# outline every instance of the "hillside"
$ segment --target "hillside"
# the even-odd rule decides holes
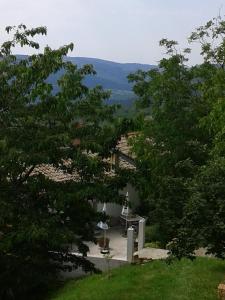
[[[71,57],[68,59],[79,66],[86,64],[92,64],[98,75],[90,78],[87,78],[86,82],[88,86],[92,87],[98,84],[102,85],[104,88],[109,89],[116,90],[131,91],[132,86],[127,80],[127,75],[138,70],[139,69],[144,70],[148,70],[154,66],[148,65],[125,63],[123,64],[104,60],[91,58],[85,58],[79,57],[75,58]]]
[[[89,87],[93,87],[97,85],[101,85],[105,89],[109,89],[113,92],[109,103],[119,103],[125,106],[130,106],[134,100],[135,96],[132,91],[132,84],[128,83],[127,78],[128,74],[132,73],[140,69],[146,71],[150,69],[157,67],[152,65],[133,63],[119,63],[95,58],[77,57],[67,57],[66,60],[70,61],[76,64],[80,67],[86,64],[91,64],[94,68],[97,73],[95,76],[88,76],[85,80],[85,84]],[[55,92],[57,90],[57,80],[62,73],[62,70],[56,74],[51,75],[48,81],[53,84]],[[25,56],[19,55],[17,56],[19,59]]]
[[[95,76],[88,76],[85,80],[85,84],[89,87],[93,87],[97,85],[101,85],[105,89],[109,89],[113,92],[109,103],[118,103],[124,106],[129,106],[134,102],[135,96],[132,91],[132,84],[128,82],[127,77],[129,74],[134,72],[140,69],[141,70],[146,71],[150,69],[157,67],[152,65],[133,63],[120,63],[99,59],[95,58],[75,57],[68,57],[67,59],[80,67],[86,64],[91,64],[94,68],[97,73]],[[56,82],[56,78],[52,78],[54,83]]]
[[[220,282],[224,280],[225,266],[224,262],[216,259],[204,258],[199,258],[192,262],[187,260],[177,261],[169,265],[162,261],[156,261],[143,265],[134,266],[130,265],[112,270],[109,277],[106,272],[101,275],[94,275],[83,279],[70,281],[60,289],[47,299],[52,300],[114,300],[114,299],[121,300],[127,299],[132,300],[217,300],[217,287]]]

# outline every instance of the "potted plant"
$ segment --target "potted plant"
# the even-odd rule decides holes
[[[106,237],[102,237],[98,239],[98,244],[100,248],[105,249],[109,249],[109,243],[110,239]]]

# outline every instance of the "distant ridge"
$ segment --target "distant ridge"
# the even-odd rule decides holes
[[[92,64],[94,68],[97,73],[95,76],[87,76],[85,80],[85,84],[89,87],[93,87],[97,85],[101,85],[104,89],[108,89],[112,90],[112,95],[109,103],[118,103],[122,105],[129,106],[131,105],[135,98],[135,97],[132,91],[132,84],[128,83],[127,76],[131,73],[135,72],[140,69],[141,70],[146,71],[157,67],[153,65],[134,63],[120,63],[101,59],[97,58],[81,57],[66,57],[66,60],[72,62],[80,67],[86,64]],[[50,76],[49,80],[57,90],[57,80],[62,72]],[[21,55],[16,56],[20,59],[26,56]]]
[[[68,57],[68,59],[79,66],[86,64],[92,64],[97,74],[94,78],[93,75],[87,82],[88,85],[93,86],[97,84],[101,84],[105,88],[121,90],[126,90],[131,91],[132,85],[128,83],[127,76],[131,73],[136,71],[139,69],[146,71],[156,66],[151,65],[142,64],[134,63],[120,63],[104,60],[94,58],[76,57]]]

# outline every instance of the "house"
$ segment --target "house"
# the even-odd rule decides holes
[[[120,140],[119,140],[115,150],[112,154],[111,159],[112,171],[116,165],[123,169],[135,170],[136,169],[135,162],[135,158],[133,154],[131,152],[131,148],[129,144],[129,139],[131,139],[135,137],[136,136],[136,132],[131,132],[126,135],[121,136]],[[128,191],[130,205],[132,210],[135,210],[136,208],[139,204],[139,197],[138,193],[132,185],[131,183],[127,183],[126,187],[123,187],[125,188],[119,192],[123,195],[125,195]],[[116,221],[121,215],[122,209],[122,205],[117,204],[108,202],[106,205],[106,212],[110,217]],[[103,203],[97,203],[97,211],[102,211],[103,207]]]
[[[117,144],[116,148],[112,152],[111,157],[107,160],[111,166],[111,170],[108,175],[111,176],[113,175],[116,166],[117,166],[123,169],[134,170],[136,169],[134,156],[131,152],[131,148],[129,144],[129,139],[134,138],[136,134],[135,132],[131,132],[126,135],[121,136],[121,137]],[[33,172],[34,174],[40,173],[47,177],[51,180],[58,182],[68,181],[72,180],[77,181],[79,180],[79,174],[75,172],[71,174],[65,173],[61,170],[56,168],[53,165],[45,164],[36,167]],[[129,183],[127,183],[126,187],[119,192],[124,196],[128,191],[129,197],[129,201],[130,205],[133,210],[139,205],[139,199],[138,194],[134,187]],[[121,215],[122,209],[122,205],[114,203],[107,202],[106,207],[106,213],[110,216],[113,223],[118,221]],[[102,211],[104,203],[97,202],[97,200],[92,202],[98,212]],[[79,146],[79,140],[77,139],[72,142]]]

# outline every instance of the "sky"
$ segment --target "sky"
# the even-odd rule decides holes
[[[160,59],[164,56],[164,50],[159,47],[159,39],[166,38],[176,40],[180,43],[181,49],[187,46],[187,38],[193,30],[219,14],[225,15],[225,0],[35,0],[0,0],[0,42],[5,41],[4,28],[8,25],[17,25],[21,23],[31,27],[40,26],[46,26],[48,30],[48,35],[38,40],[42,47],[47,44],[51,47],[55,48],[68,43],[73,42],[75,46],[73,51],[69,56],[94,57],[119,62],[132,62],[152,64],[157,64]],[[195,44],[193,53],[191,56],[191,64],[195,64],[200,62],[199,49]],[[17,53],[24,54],[31,54],[30,49],[16,49]]]

